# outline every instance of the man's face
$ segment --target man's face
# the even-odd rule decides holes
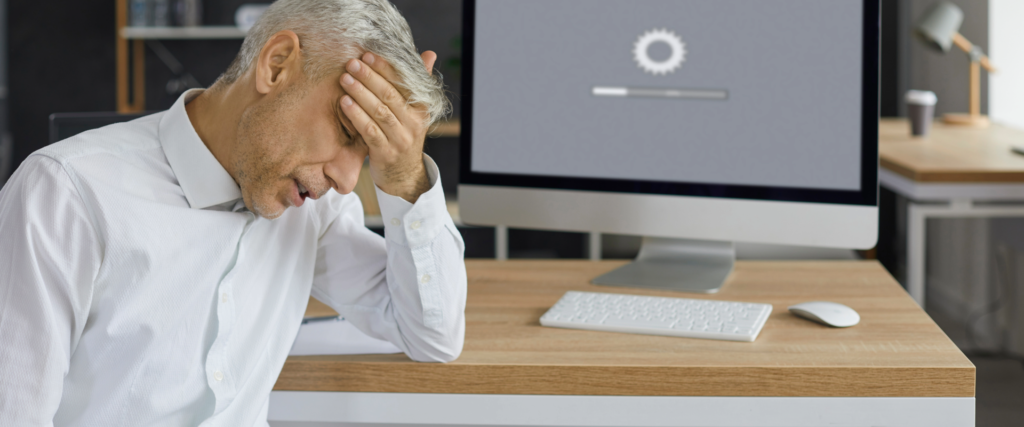
[[[351,137],[357,134],[340,110],[338,103],[343,91],[334,78],[328,77],[319,82],[297,82],[276,95],[270,94],[244,112],[238,126],[238,154],[235,165],[236,175],[246,206],[255,213],[269,219],[278,218],[289,206],[301,206],[307,196],[315,199],[324,195],[332,188],[343,194],[353,191],[368,149],[361,139]]]

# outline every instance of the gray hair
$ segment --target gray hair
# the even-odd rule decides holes
[[[410,93],[408,102],[426,107],[430,125],[450,113],[451,105],[444,93],[443,81],[439,73],[429,74],[416,50],[408,23],[388,0],[278,0],[269,7],[249,31],[236,58],[218,81],[229,84],[236,81],[252,67],[262,48],[273,34],[283,30],[292,30],[298,35],[304,58],[303,71],[311,81],[318,81],[339,71],[345,62],[369,51],[388,61],[397,73],[399,81],[394,84]]]

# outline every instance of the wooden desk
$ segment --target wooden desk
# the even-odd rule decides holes
[[[922,138],[910,136],[909,123],[904,119],[884,119],[880,122],[879,147],[880,161],[879,182],[906,199],[907,272],[906,282],[909,292],[923,308],[925,301],[925,223],[928,218],[949,217],[1024,217],[1024,156],[1010,151],[1011,143],[1024,143],[1024,131],[995,124],[988,128],[978,128],[949,125],[936,121],[929,136]]]
[[[925,137],[914,137],[910,135],[909,124],[905,119],[882,119],[880,123],[880,163],[882,167],[916,182],[978,183],[1024,183],[1024,155],[1013,153],[1009,147],[1014,143],[1024,143],[1024,131],[995,124],[987,128],[948,125],[939,121],[934,122],[931,134]]]
[[[396,405],[422,406],[416,417],[384,413],[372,420],[391,423],[461,424],[568,425],[684,425],[758,425],[761,421],[783,425],[867,425],[905,419],[905,411],[913,411],[913,420],[931,420],[930,425],[973,425],[974,367],[877,262],[737,262],[735,270],[721,292],[712,296],[590,285],[588,280],[623,264],[619,261],[469,261],[466,344],[459,360],[449,364],[418,364],[401,355],[323,356],[289,357],[272,394],[271,420],[324,421],[334,415],[348,422],[370,422],[370,407]],[[569,289],[771,303],[775,310],[755,343],[744,343],[547,328],[539,326],[538,318]],[[843,303],[861,312],[862,323],[846,330],[829,328],[794,317],[785,310],[789,305],[810,300],[828,300]],[[661,418],[615,416],[610,412],[636,410],[654,396],[666,396],[657,407],[642,410],[659,412]],[[578,404],[580,413],[561,413],[561,421],[552,423],[545,411],[563,411]],[[764,405],[765,413],[734,411]],[[865,410],[849,414],[854,406]]]

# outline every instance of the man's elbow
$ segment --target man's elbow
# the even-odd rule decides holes
[[[461,355],[461,347],[448,351],[438,351],[418,352],[418,354],[411,354],[409,355],[411,359],[417,362],[436,363],[447,363],[455,360]]]
[[[465,332],[464,322],[455,328],[442,339],[436,340],[432,343],[428,345],[424,345],[414,351],[409,352],[409,357],[415,361],[420,362],[447,363],[455,360],[460,356],[463,349]]]

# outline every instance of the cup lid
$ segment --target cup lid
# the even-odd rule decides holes
[[[911,104],[920,105],[935,105],[937,102],[937,97],[935,93],[931,91],[913,90],[909,90],[906,94],[906,102]]]

